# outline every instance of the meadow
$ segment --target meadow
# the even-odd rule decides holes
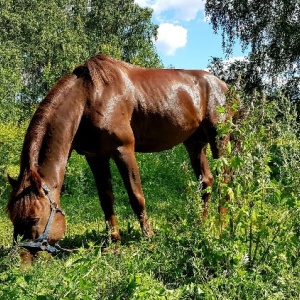
[[[162,153],[137,155],[149,217],[156,236],[150,240],[143,237],[136,219],[129,205],[127,195],[114,163],[112,164],[116,211],[122,238],[121,243],[110,245],[106,252],[102,252],[101,248],[106,237],[104,219],[91,173],[83,157],[73,153],[68,164],[61,201],[67,216],[67,232],[59,245],[77,250],[72,254],[61,253],[51,259],[41,258],[29,267],[21,266],[17,248],[12,247],[12,225],[4,211],[10,189],[5,179],[7,171],[13,176],[18,176],[18,160],[28,120],[23,124],[0,123],[0,168],[1,174],[0,199],[1,203],[0,218],[0,299],[207,299],[299,299],[300,291],[300,187],[300,156],[299,125],[294,109],[284,97],[273,101],[258,97],[244,103],[245,114],[233,127],[233,135],[241,142],[238,150],[232,145],[227,150],[227,155],[217,160],[209,159],[215,178],[209,207],[209,216],[205,221],[202,217],[201,188],[194,177],[183,145]],[[224,169],[231,169],[231,180],[227,185],[223,181]],[[227,205],[227,214],[220,215],[217,210],[220,203]],[[220,132],[228,130],[227,125],[220,124]],[[226,195],[230,195],[230,202],[223,203]]]

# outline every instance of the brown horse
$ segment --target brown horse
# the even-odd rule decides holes
[[[146,212],[145,203],[135,152],[155,152],[168,149],[183,142],[189,154],[196,177],[201,180],[204,188],[212,185],[213,179],[206,156],[206,145],[210,144],[214,159],[219,157],[220,150],[216,138],[216,124],[220,121],[216,108],[225,105],[227,87],[225,83],[205,71],[165,69],[148,69],[134,66],[104,55],[99,55],[92,58],[58,81],[40,104],[32,119],[26,134],[21,155],[20,175],[17,180],[9,179],[13,189],[6,208],[14,227],[14,240],[19,235],[23,235],[24,245],[33,254],[41,250],[53,251],[54,244],[62,238],[66,227],[64,214],[60,207],[60,194],[68,159],[73,149],[84,155],[94,175],[107,227],[113,240],[119,240],[120,236],[113,205],[114,201],[109,164],[111,158],[115,161],[127,190],[131,206],[137,216],[143,233],[150,238],[153,234]],[[207,213],[207,204],[210,194],[203,194],[204,208],[204,217]]]

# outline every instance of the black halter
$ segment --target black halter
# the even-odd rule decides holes
[[[51,210],[47,224],[44,231],[38,238],[33,241],[24,242],[19,244],[19,247],[25,248],[27,249],[36,248],[42,251],[46,251],[52,253],[52,254],[57,252],[62,249],[57,243],[53,246],[49,244],[48,237],[53,221],[55,213],[59,212],[63,215],[65,215],[64,211],[59,208],[58,209],[58,205],[51,196],[50,191],[50,189],[44,184],[43,183],[42,187],[50,203],[50,208]]]

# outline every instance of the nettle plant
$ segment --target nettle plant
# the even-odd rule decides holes
[[[250,100],[241,95],[239,97],[245,102],[240,105],[240,117],[234,122],[228,121],[219,125],[219,136],[229,132],[233,138],[230,145],[226,147],[227,155],[215,162],[211,162],[214,170],[217,174],[215,184],[218,201],[227,207],[227,214],[220,214],[216,221],[215,236],[223,242],[229,251],[224,251],[228,268],[233,263],[242,263],[247,269],[260,268],[264,269],[273,264],[276,269],[280,269],[284,265],[295,266],[299,260],[299,249],[300,223],[299,219],[300,207],[300,194],[299,190],[300,178],[300,156],[299,125],[296,120],[296,113],[288,99],[281,95],[277,96],[276,100],[267,99],[265,95],[254,95]],[[229,173],[230,180],[224,180],[224,173]],[[234,103],[232,108],[236,109],[238,103]]]

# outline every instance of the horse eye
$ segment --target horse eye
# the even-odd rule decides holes
[[[41,218],[30,218],[31,219],[27,220],[26,224],[27,222],[28,225],[35,226],[38,222],[40,219]]]

